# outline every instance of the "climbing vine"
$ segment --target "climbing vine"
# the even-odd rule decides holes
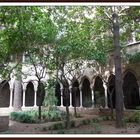
[[[140,62],[140,52],[138,52],[132,55],[133,54],[127,54],[126,56],[129,63],[135,63]]]

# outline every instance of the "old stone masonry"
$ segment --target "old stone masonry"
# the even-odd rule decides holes
[[[69,80],[65,81],[70,85],[69,88],[69,106],[72,107],[77,106],[75,107],[84,108],[96,108],[100,106],[104,108],[109,108],[110,106],[110,100],[109,102],[110,95],[108,91],[113,91],[111,90],[115,88],[115,84],[114,65],[113,55],[114,54],[110,53],[108,59],[108,64],[105,69],[99,68],[101,67],[91,68],[85,68],[84,72],[83,73],[78,80],[73,81],[71,84]],[[132,64],[123,63],[122,69],[123,87],[124,103],[124,107],[127,109],[134,109],[138,106],[140,106],[140,62],[136,62],[138,63]],[[35,108],[39,105],[40,101],[47,95],[45,88],[41,97],[39,94],[39,92],[35,74],[32,71],[31,66],[22,66],[23,71],[27,73],[28,75],[25,79],[23,76],[22,90],[21,97],[21,109],[23,110],[27,108]],[[13,109],[14,102],[16,102],[16,98],[14,92],[14,84],[15,80],[12,76],[12,73],[11,75],[11,79],[4,87],[0,95],[0,109],[2,109],[8,111],[12,111]],[[60,83],[56,83],[55,94],[58,100],[57,105],[62,107],[66,106],[66,102],[62,95],[63,95],[63,85]],[[127,47],[127,52],[133,54],[137,53],[135,52],[140,52],[140,42],[135,42],[137,43],[129,44]],[[48,75],[42,79],[42,83],[41,85],[44,89],[44,84],[48,81],[49,77],[49,75]],[[115,109],[115,90],[114,90],[112,96],[112,100],[113,106]],[[74,92],[73,88],[76,87],[76,95],[74,95]],[[27,61],[24,55],[23,57],[23,61]],[[4,81],[4,79],[1,79],[1,85]],[[107,81],[109,85],[106,85],[105,81]],[[31,75],[28,74],[29,73],[31,73]]]

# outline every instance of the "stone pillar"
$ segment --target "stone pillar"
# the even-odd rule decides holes
[[[63,107],[63,87],[61,87],[60,91],[61,89],[61,107]]]
[[[25,107],[25,94],[26,90],[27,89],[23,88],[23,100],[22,107]]]
[[[126,110],[124,102],[124,95],[123,98],[123,109]]]
[[[37,89],[35,89],[34,92],[34,107],[37,107]]]
[[[80,107],[83,107],[82,96],[82,87],[79,86],[80,94]]]
[[[13,102],[13,88],[11,86],[10,91],[10,103],[9,108],[13,108],[12,104]]]
[[[91,92],[92,100],[92,107],[94,108],[95,107],[94,102],[94,93],[92,85],[90,88],[91,88]]]
[[[10,99],[9,108],[12,109],[13,107],[13,94],[14,84],[14,80],[13,82],[12,80],[8,82],[10,86]]]
[[[70,93],[70,107],[72,107],[72,87],[70,85],[69,89]]]
[[[108,103],[107,96],[107,84],[106,86],[105,82],[103,82],[103,86],[105,91],[105,108],[108,108],[108,104],[107,106]]]
[[[15,80],[14,85],[14,102],[13,103],[14,111],[20,111],[21,109],[21,108],[22,104],[21,106],[22,102],[21,98],[22,96],[21,97],[22,93],[22,85],[21,81]]]

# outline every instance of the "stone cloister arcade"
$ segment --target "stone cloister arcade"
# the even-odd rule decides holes
[[[69,86],[69,101],[68,103],[70,107],[74,107],[74,106],[78,107],[82,107],[89,108],[87,107],[97,108],[101,106],[104,108],[107,108],[111,106],[111,101],[113,106],[115,109],[115,100],[116,96],[115,89],[115,76],[114,74],[110,74],[107,78],[107,83],[109,84],[106,84],[104,80],[98,75],[91,80],[88,76],[82,76],[80,80],[76,80],[71,83],[67,82]],[[137,106],[140,106],[140,82],[137,77],[133,71],[128,70],[124,72],[123,77],[123,85],[124,101],[124,105],[126,109],[136,109]],[[47,95],[44,89],[42,96],[40,96],[40,89],[36,88],[38,87],[37,82],[29,81],[28,83],[24,84],[23,83],[22,90],[21,100],[22,106],[23,108],[28,107],[37,107],[40,103],[41,100]],[[0,108],[4,108],[4,107],[8,108],[13,108],[14,100],[14,85],[10,82],[5,85],[2,90],[0,96]],[[62,106],[60,107],[66,106],[66,101],[63,97],[64,92],[64,88],[62,84],[58,83],[57,83],[55,87],[55,96],[57,97],[58,103],[57,101],[57,106]],[[43,83],[40,85],[44,88]]]

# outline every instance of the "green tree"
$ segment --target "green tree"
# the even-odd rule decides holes
[[[5,50],[6,48],[10,55],[14,55],[16,56],[16,60],[14,61],[18,63],[18,67],[15,70],[15,78],[16,76],[15,85],[15,90],[14,106],[17,111],[21,108],[21,87],[22,79],[21,75],[22,71],[22,59],[23,53],[30,49],[32,47],[40,46],[48,43],[53,41],[55,34],[55,27],[51,20],[49,16],[48,7],[37,7],[27,6],[23,6],[21,7],[2,7],[0,8],[1,12],[1,20],[2,30],[1,34],[3,35],[1,41],[2,47],[3,45]]]

